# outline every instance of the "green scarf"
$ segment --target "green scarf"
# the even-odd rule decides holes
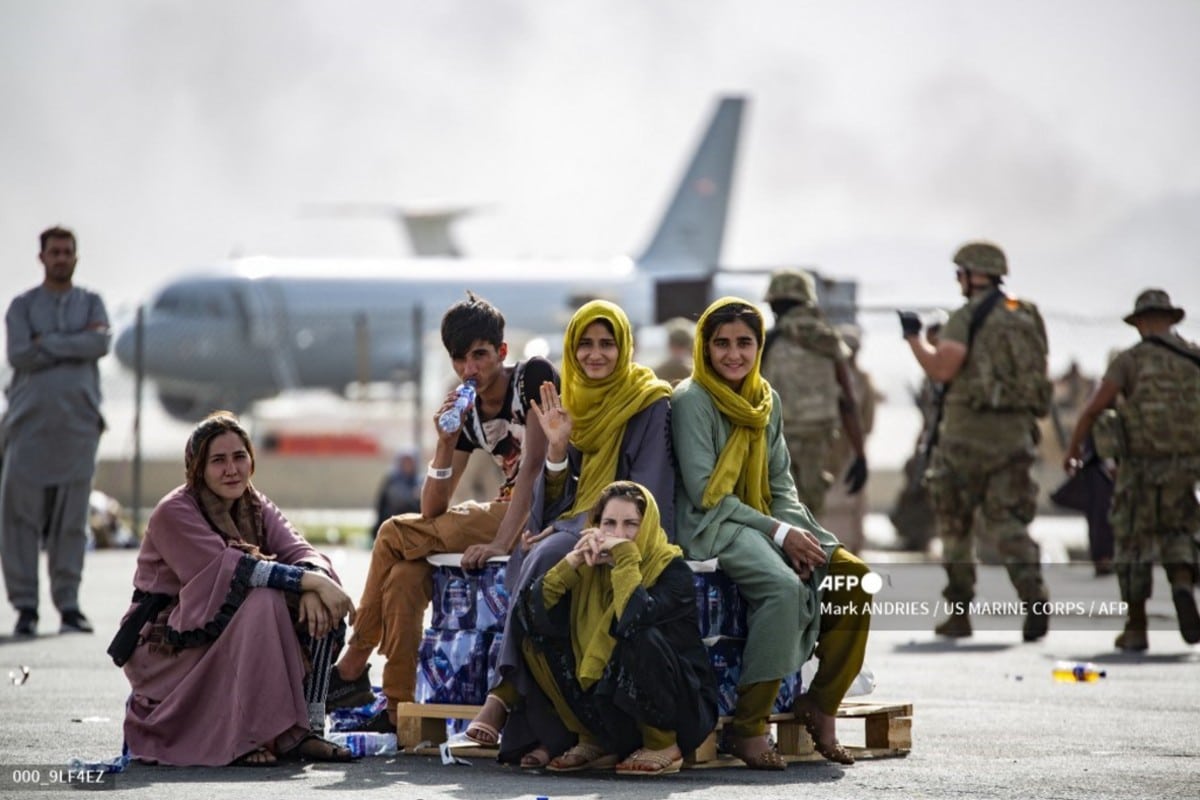
[[[570,442],[583,456],[574,505],[562,516],[572,517],[591,508],[604,488],[616,478],[619,453],[626,424],[630,418],[660,399],[671,397],[670,384],[657,378],[650,368],[632,362],[633,338],[631,324],[621,308],[607,301],[595,300],[583,305],[573,316],[565,332],[562,375],[562,401],[573,422]],[[575,356],[581,338],[587,327],[598,320],[605,320],[612,327],[618,350],[617,362],[612,373],[601,381],[588,378]]]
[[[770,385],[761,375],[762,346],[758,347],[753,368],[743,381],[740,392],[735,392],[710,366],[703,334],[705,322],[713,312],[732,303],[740,303],[754,308],[754,304],[737,297],[724,297],[711,304],[698,321],[694,347],[692,379],[709,393],[718,411],[731,423],[732,429],[705,488],[701,503],[704,509],[711,509],[725,496],[733,493],[748,505],[764,513],[770,513],[771,496],[770,492],[766,432],[772,409],[772,393]]]
[[[616,574],[613,567],[606,565],[578,567],[579,582],[571,592],[571,637],[580,685],[586,690],[600,678],[611,658],[616,643],[610,633],[613,622],[620,618],[630,597],[639,585],[647,589],[653,586],[671,561],[682,556],[682,551],[678,546],[670,544],[660,522],[659,510],[651,492],[644,487],[637,485],[646,500],[646,510],[633,543],[638,553],[638,569],[636,574]]]

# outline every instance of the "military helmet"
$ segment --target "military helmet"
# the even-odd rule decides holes
[[[953,262],[963,269],[973,272],[999,277],[1007,274],[1007,267],[1005,255],[999,247],[989,242],[981,241],[975,241],[963,245],[954,255]]]
[[[816,303],[816,292],[814,279],[808,272],[797,270],[782,270],[773,273],[764,300],[769,303],[779,300],[792,300],[804,303]]]

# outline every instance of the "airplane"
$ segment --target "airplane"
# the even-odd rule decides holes
[[[473,290],[504,312],[508,329],[547,334],[562,331],[574,310],[592,298],[608,299],[621,306],[636,329],[679,316],[694,318],[717,296],[720,257],[745,99],[725,96],[719,104],[647,248],[639,255],[592,262],[435,257],[384,260],[245,257],[209,266],[199,275],[174,280],[161,290],[142,314],[141,370],[156,383],[160,403],[170,415],[189,422],[218,407],[240,412],[259,400],[296,388],[326,388],[339,392],[355,382],[420,380],[424,334],[438,329],[442,312]],[[122,330],[114,348],[118,359],[126,368],[138,369],[137,323]]]

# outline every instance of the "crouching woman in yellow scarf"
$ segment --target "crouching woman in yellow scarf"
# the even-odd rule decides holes
[[[860,589],[820,590],[826,574],[864,576],[870,569],[841,546],[836,537],[820,526],[798,498],[782,428],[781,405],[777,394],[759,374],[765,325],[757,308],[742,299],[726,297],[712,303],[698,322],[692,377],[677,386],[672,397],[672,432],[679,473],[676,499],[678,540],[690,559],[718,558],[721,569],[736,583],[749,608],[748,631],[733,723],[725,728],[725,748],[756,769],[784,769],[786,765],[766,737],[767,723],[783,677],[795,672],[815,652],[821,663],[808,691],[796,701],[795,709],[824,758],[848,764],[854,759],[836,740],[835,716],[841,700],[862,666],[869,626],[869,614],[820,614],[822,600],[841,609],[862,609],[871,597]]]
[[[551,382],[541,384],[541,404],[535,404],[534,415],[547,440],[547,463],[535,487],[527,530],[537,532],[526,535],[509,560],[504,581],[513,598],[573,550],[602,489],[615,480],[631,480],[645,487],[658,500],[668,540],[674,527],[675,469],[670,449],[669,384],[656,378],[652,370],[632,360],[633,330],[622,308],[600,299],[582,305],[573,316],[563,336],[562,397]],[[496,668],[498,680],[466,732],[467,737],[489,746],[500,740],[500,760],[531,768],[544,767],[552,755],[568,748],[575,740],[526,669],[520,644],[525,634],[510,609]]]
[[[547,769],[558,771],[611,768],[622,774],[658,775],[679,771],[684,753],[694,750],[716,725],[716,681],[699,635],[692,574],[679,547],[668,543],[653,495],[635,482],[617,481],[604,488],[590,514],[593,527],[584,530],[575,548],[517,598],[516,610],[527,633],[521,645],[529,669],[567,728],[577,735],[578,743],[551,761]]]

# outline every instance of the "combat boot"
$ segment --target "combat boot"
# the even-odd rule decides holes
[[[1123,632],[1116,639],[1114,643],[1117,649],[1134,652],[1142,652],[1148,650],[1147,622],[1145,606],[1145,600],[1138,602],[1130,602],[1128,615]]]
[[[952,612],[948,618],[936,626],[934,630],[936,635],[951,638],[963,638],[972,636],[972,628],[969,614],[965,612]]]
[[[1200,643],[1200,618],[1193,592],[1194,574],[1191,566],[1170,565],[1167,570],[1171,585],[1173,602],[1175,607],[1179,629],[1184,641],[1190,644]]]
[[[1047,634],[1050,616],[1048,608],[1048,597],[1043,597],[1028,603],[1028,608],[1022,628],[1023,642],[1033,642],[1039,640]]]

